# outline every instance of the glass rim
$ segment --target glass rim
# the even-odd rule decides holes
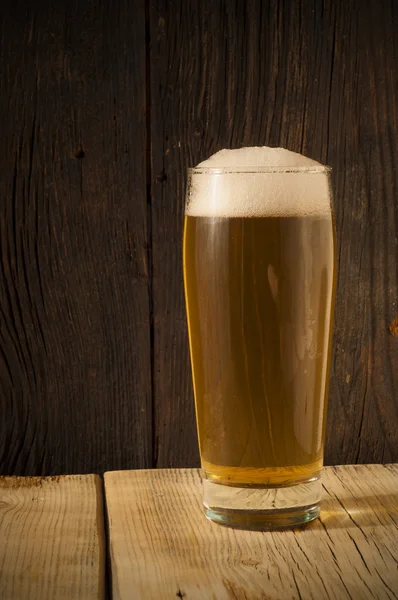
[[[241,167],[237,166],[231,167],[191,167],[187,169],[189,175],[198,174],[236,174],[240,173],[247,174],[258,174],[265,173],[263,174],[292,173],[328,173],[332,171],[332,167],[327,165],[320,165],[318,166],[270,166],[248,167]]]

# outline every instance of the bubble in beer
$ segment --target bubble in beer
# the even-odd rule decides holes
[[[282,148],[260,147],[247,147],[234,150],[221,150],[195,167],[192,171],[186,210],[186,216],[229,217],[292,216],[313,216],[331,217],[330,194],[328,170],[320,163],[302,155]]]

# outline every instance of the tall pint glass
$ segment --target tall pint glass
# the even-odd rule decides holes
[[[189,170],[184,231],[184,280],[203,484],[203,501],[206,517],[221,524],[250,529],[271,529],[300,525],[317,517],[319,513],[330,356],[335,273],[335,236],[329,167],[222,168],[197,167]]]

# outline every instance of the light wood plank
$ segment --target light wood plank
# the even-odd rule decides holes
[[[196,469],[111,472],[105,474],[105,483],[111,553],[113,600],[174,598],[199,599],[294,599],[390,599],[398,597],[398,465],[358,465],[325,468],[323,478],[325,493],[321,517],[305,528],[278,532],[250,532],[228,529],[207,521],[202,513],[200,476]]]
[[[105,595],[105,561],[102,488],[100,478],[94,475],[80,476],[71,476],[36,478],[8,477],[0,479],[0,598],[5,600],[64,599],[102,599]]]

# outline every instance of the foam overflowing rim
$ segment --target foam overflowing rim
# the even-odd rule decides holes
[[[263,174],[276,173],[326,173],[331,172],[332,168],[327,165],[321,165],[319,166],[273,166],[251,167],[192,167],[187,169],[189,175],[196,174],[233,174],[237,173],[254,174],[265,173]]]

